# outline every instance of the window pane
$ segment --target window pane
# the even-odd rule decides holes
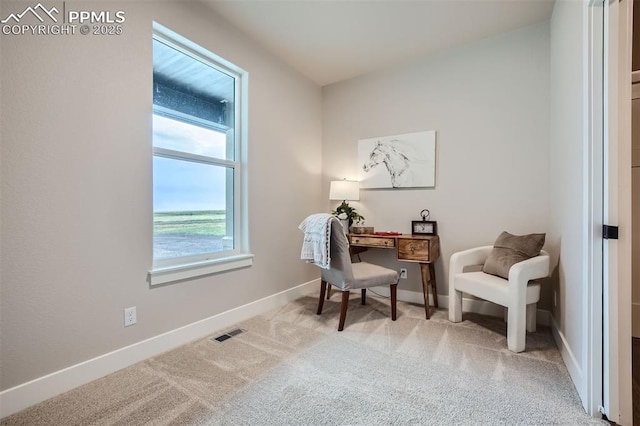
[[[155,147],[170,149],[183,152],[223,159],[227,159],[226,153],[227,141],[226,134],[218,131],[154,114],[153,117],[153,142]]]
[[[199,255],[233,249],[233,169],[224,167],[154,156],[154,260]]]
[[[209,125],[214,128],[227,129],[235,129],[235,77],[219,70],[205,61],[197,59],[158,40],[154,40],[153,45],[154,64],[153,69],[153,101],[156,111],[185,122],[201,122],[205,128]],[[232,140],[225,150],[223,159],[234,160],[234,144]]]

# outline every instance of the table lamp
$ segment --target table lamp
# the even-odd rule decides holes
[[[342,200],[344,204],[347,201],[359,201],[359,182],[355,181],[350,181],[345,179],[340,181],[331,181],[330,186],[330,200]]]
[[[330,200],[342,200],[342,204],[335,209],[332,213],[340,219],[345,232],[347,235],[349,232],[349,228],[354,221],[364,220],[364,217],[357,213],[346,201],[355,201],[359,200],[359,183],[356,181],[349,181],[345,179],[341,181],[331,181],[330,186]],[[340,217],[344,215],[347,217]]]

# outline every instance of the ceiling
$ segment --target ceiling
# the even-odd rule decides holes
[[[210,8],[263,45],[267,49],[313,81],[322,86],[411,60],[429,53],[550,19],[555,0],[302,0],[203,0]]]

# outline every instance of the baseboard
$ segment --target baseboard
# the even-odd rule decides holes
[[[640,303],[632,303],[632,336],[636,338],[640,338]]]
[[[552,335],[559,350],[565,364],[582,402],[586,401],[585,395],[583,393],[583,385],[584,381],[582,369],[576,358],[574,353],[566,338],[560,329],[554,317],[550,315]]]
[[[469,312],[498,317],[504,317],[504,307],[487,301],[476,299],[463,298],[463,312]],[[422,292],[418,292],[398,289],[397,296],[399,301],[424,305],[424,297]],[[551,326],[551,315],[550,311],[538,309],[536,315],[536,324],[544,326]],[[445,295],[438,294],[438,300],[440,308],[448,309],[449,297]],[[389,287],[375,287],[375,293],[379,294],[386,297],[390,296]],[[430,305],[434,306],[433,296],[431,293],[429,296]]]
[[[0,392],[0,419],[33,405],[141,361],[206,336],[236,323],[284,305],[316,289],[320,279],[316,279],[284,291],[179,328],[97,357]]]

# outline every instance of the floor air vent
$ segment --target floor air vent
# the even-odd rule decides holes
[[[217,337],[210,339],[212,340],[220,342],[220,343],[225,341],[226,340],[231,338],[244,332],[246,330],[239,329],[235,329]]]

